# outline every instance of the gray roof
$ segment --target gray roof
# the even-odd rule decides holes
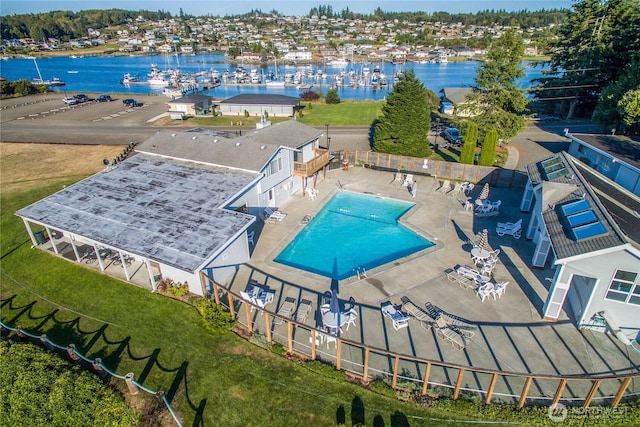
[[[630,137],[613,135],[593,134],[571,134],[571,136],[613,156],[639,169],[640,169],[640,136]]]
[[[198,103],[209,100],[209,101],[213,99],[212,97],[204,95],[198,94],[191,94],[176,99],[167,101],[168,104],[187,104]]]
[[[461,104],[466,102],[465,96],[472,93],[472,88],[467,87],[463,87],[457,88],[448,87],[442,89],[444,99],[448,100],[454,104]]]
[[[542,215],[556,256],[559,260],[600,250],[620,246],[628,242],[622,233],[571,160],[571,156],[561,151],[561,153],[527,166],[527,171],[532,171],[541,180],[542,188]],[[576,241],[571,234],[570,228],[561,212],[560,206],[583,199],[588,202],[596,217],[606,229],[607,233],[599,236]],[[554,157],[560,159],[571,174],[558,180],[547,181],[540,176],[541,163]]]
[[[290,105],[294,106],[300,104],[300,99],[296,97],[292,97],[283,95],[265,94],[242,94],[224,100],[219,102],[221,104],[265,105]]]
[[[263,169],[275,153],[283,146],[293,149],[297,149],[321,136],[322,132],[293,120],[272,125],[258,130],[246,131],[240,136],[208,129],[195,129],[181,133],[163,132],[157,133],[141,144],[136,147],[136,151],[151,154],[186,160],[190,160],[207,164],[250,171],[259,172]]]
[[[188,271],[195,272],[234,236],[243,231],[256,220],[253,216],[220,208],[231,198],[256,179],[255,175],[183,162],[164,160],[138,154],[120,163],[114,169],[101,172],[18,211],[16,215],[68,232],[83,236],[96,242]]]

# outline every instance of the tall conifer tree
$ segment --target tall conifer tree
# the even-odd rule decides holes
[[[374,146],[375,151],[393,154],[417,157],[428,157],[431,153],[428,138],[428,134],[430,127],[430,107],[425,88],[421,81],[416,76],[414,70],[407,70],[400,76],[382,109],[382,115],[375,127]]]

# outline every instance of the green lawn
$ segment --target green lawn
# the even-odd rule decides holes
[[[332,105],[319,101],[314,103],[300,102],[303,107],[300,122],[313,127],[322,127],[326,124],[333,126],[370,126],[376,118],[380,116],[383,103],[372,101],[347,101]],[[167,124],[194,126],[237,126],[240,121],[243,126],[254,126],[261,119],[257,117],[221,117],[199,116],[189,118],[183,122],[167,120],[161,122],[162,126]],[[273,123],[291,120],[287,117],[271,117],[267,118]]]

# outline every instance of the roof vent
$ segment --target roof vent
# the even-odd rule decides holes
[[[197,136],[193,136],[192,139],[192,140],[196,140],[197,138]]]
[[[214,139],[213,142],[216,143],[220,140],[217,139]]]
[[[242,144],[240,142],[236,142],[235,146],[236,144],[236,147],[238,147]]]
[[[267,147],[264,145],[263,145],[259,148],[262,150],[263,150]]]
[[[171,137],[175,137],[176,135],[177,134],[173,133],[172,132]]]

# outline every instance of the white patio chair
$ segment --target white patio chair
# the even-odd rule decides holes
[[[483,276],[489,276],[493,273],[492,272],[495,267],[496,263],[490,261],[486,261],[482,266],[480,273]]]
[[[509,282],[505,282],[499,283],[493,287],[492,294],[494,297],[494,301],[496,298],[501,298],[504,293],[506,289],[506,287]]]
[[[519,220],[514,223],[509,222],[505,223],[497,223],[496,232],[499,236],[510,235],[516,239],[518,239],[521,237],[522,225],[522,220]]]
[[[249,243],[255,246],[254,240],[255,232],[256,231],[251,231],[251,232],[247,234],[247,239],[248,243]]]
[[[496,250],[490,252],[489,260],[497,261],[498,259],[498,257],[501,251],[500,249],[496,249]]]
[[[494,287],[492,283],[487,283],[478,288],[477,292],[480,297],[482,302],[493,294],[493,291]]]
[[[473,189],[474,188],[474,184],[468,182],[463,184],[463,189],[466,195],[469,195]]]
[[[469,199],[465,201],[464,206],[464,210],[467,211],[473,211],[474,207],[473,201],[472,203]]]
[[[404,182],[403,180],[402,186],[406,186],[405,187],[409,186],[413,184],[413,175],[411,174],[406,174],[405,177]]]
[[[499,200],[497,201],[492,203],[491,206],[491,211],[498,210],[501,204],[501,200]]]
[[[351,309],[346,312],[342,314],[346,316],[347,316],[346,330],[348,330],[350,325],[356,325],[357,316],[357,312],[353,309]]]

